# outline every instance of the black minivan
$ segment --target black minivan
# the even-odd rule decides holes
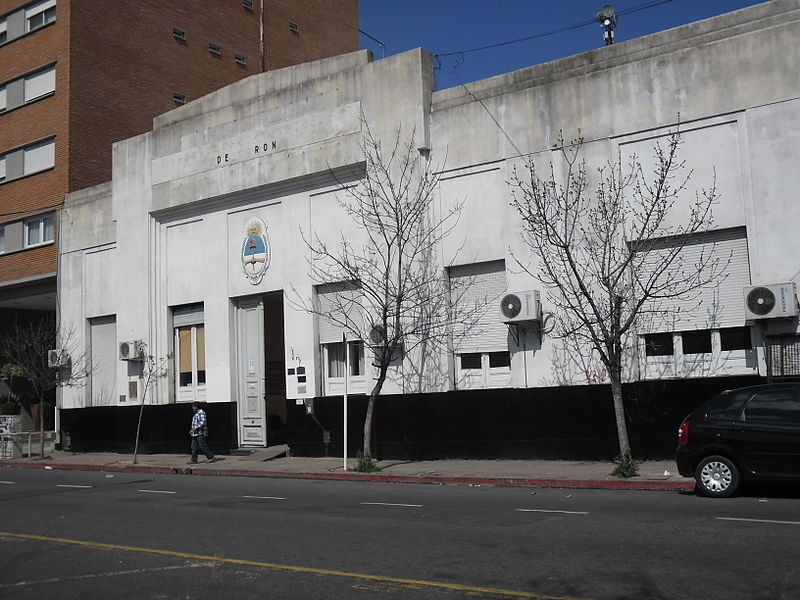
[[[697,493],[711,497],[731,497],[742,484],[753,483],[786,484],[800,484],[800,382],[752,386],[722,392],[689,414],[680,426],[676,462],[681,475],[695,478]]]

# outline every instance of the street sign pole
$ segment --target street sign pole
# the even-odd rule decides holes
[[[343,398],[343,467],[344,471],[347,471],[347,451],[348,429],[348,391],[349,361],[349,352],[346,332],[343,332],[343,340],[345,355],[344,393]]]

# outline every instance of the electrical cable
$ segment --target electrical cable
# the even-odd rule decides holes
[[[435,54],[434,59],[438,62],[441,57],[454,56],[505,46],[521,42],[552,35],[592,25],[596,23],[596,19],[591,19],[585,21],[520,38],[468,49]],[[617,11],[617,15],[631,14],[663,4],[671,2],[674,0],[651,0],[651,1],[623,10]]]

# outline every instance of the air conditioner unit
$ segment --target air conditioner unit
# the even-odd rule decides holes
[[[747,319],[786,318],[796,316],[798,312],[795,282],[789,283],[771,284],[756,286],[749,286],[744,289],[745,315]]]
[[[48,351],[48,368],[59,368],[69,366],[71,363],[71,359],[68,353],[62,349],[54,349]]]
[[[124,341],[119,343],[119,359],[124,361],[141,360],[143,359],[143,343],[139,340],[134,340],[132,341]]]
[[[388,342],[388,341],[394,337],[395,330],[394,325],[390,324],[388,328],[384,328],[382,324],[375,324],[370,327],[369,336],[369,343],[373,346],[385,346]]]
[[[539,296],[539,291],[534,290],[530,291],[515,292],[504,294],[500,301],[500,305],[499,309],[501,322],[510,323],[529,321],[541,321],[541,308]]]

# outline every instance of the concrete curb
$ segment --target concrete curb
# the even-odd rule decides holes
[[[3,461],[2,467],[66,470],[172,474],[213,476],[230,476],[344,481],[367,481],[401,483],[434,484],[515,487],[541,487],[583,489],[596,489],[682,491],[690,491],[694,489],[694,483],[681,481],[623,480],[593,480],[541,479],[432,475],[420,475],[416,476],[373,473],[339,472],[295,472],[265,471],[241,469],[216,469],[199,466],[176,467],[141,465],[81,465],[60,463],[36,464],[25,461]]]

